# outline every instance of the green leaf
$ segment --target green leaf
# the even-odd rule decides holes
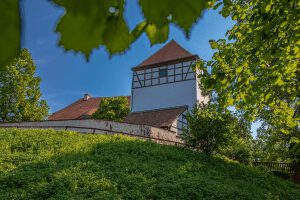
[[[209,42],[211,46],[212,49],[217,49],[218,47],[218,43],[214,40],[210,40]]]
[[[167,25],[159,29],[155,25],[151,24],[152,25],[148,25],[145,31],[150,41],[151,45],[153,45],[159,43],[165,43],[163,42],[167,41],[169,34],[169,26]]]
[[[230,9],[226,6],[224,7],[223,8],[221,11],[222,16],[226,18],[227,17],[230,15]]]
[[[265,12],[269,12],[271,9],[271,4],[268,4],[265,8]]]
[[[110,55],[117,53],[121,53],[128,49],[133,42],[144,33],[146,33],[152,45],[165,42],[168,38],[169,32],[169,24],[174,23],[184,30],[187,37],[189,37],[190,30],[193,25],[201,15],[203,10],[208,7],[209,3],[205,0],[166,0],[162,1],[158,0],[139,0],[145,19],[142,23],[138,24],[132,32],[127,25],[123,16],[125,0],[79,0],[75,1],[65,0],[51,0],[56,4],[65,8],[65,14],[61,19],[57,26],[56,31],[60,33],[60,39],[59,44],[67,50],[73,50],[76,52],[81,52],[88,58],[94,48],[101,46],[105,46]]]
[[[101,45],[105,45],[110,54],[122,52],[128,48],[132,41],[129,30],[123,18],[124,4],[124,0],[92,0],[80,1],[58,0],[54,0],[55,3],[65,8],[66,12],[58,24],[56,30],[61,35],[59,43],[61,45],[67,50],[72,50],[83,53],[88,58],[94,48],[97,48]]]
[[[224,3],[221,2],[219,2],[215,5],[214,5],[213,9],[216,10]]]
[[[0,28],[1,32],[0,39],[0,70],[6,65],[14,58],[17,57],[20,51],[20,37],[21,23],[19,13],[19,1],[17,0],[1,0],[0,3]]]
[[[96,48],[103,43],[101,36],[104,32],[106,25],[104,20],[95,15],[75,14],[69,12],[67,15],[63,16],[60,22],[57,26],[56,31],[60,33],[61,37],[60,38],[59,44],[63,46],[67,50],[73,50],[77,52],[81,52],[88,58],[94,48]]]
[[[184,30],[187,36],[188,36],[191,28],[193,24],[197,22],[198,18],[201,16],[202,12],[206,7],[207,1],[203,0],[162,0],[164,1],[158,0],[139,0],[140,5],[147,22],[153,24],[160,29],[167,25],[171,22],[176,24]]]
[[[128,49],[130,45],[133,40],[133,37],[130,32],[126,23],[123,18],[112,18],[109,22],[110,27],[106,29],[106,30],[103,36],[104,43],[110,55],[117,53],[121,53]]]
[[[149,24],[145,21],[143,22],[142,22],[136,26],[132,32],[133,38],[134,41],[140,37],[145,31],[148,25]]]
[[[243,70],[243,66],[240,66],[236,68],[236,73],[238,73],[238,74],[242,72]]]
[[[156,43],[161,43],[165,42],[168,38],[169,34],[169,26],[167,25],[159,29],[153,24],[148,24],[147,22],[143,22],[139,24],[138,24],[134,30],[133,29],[132,34],[135,41],[142,33],[146,32],[147,35],[150,41],[151,45],[158,44]]]

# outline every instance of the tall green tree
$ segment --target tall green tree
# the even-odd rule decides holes
[[[40,83],[40,78],[35,76],[36,67],[34,64],[30,54],[27,49],[23,49],[18,57],[14,59],[10,64],[4,67],[0,74],[0,118],[2,122],[29,121],[43,120],[48,114],[49,108],[45,100],[41,100]]]
[[[274,127],[270,126],[265,123],[263,123],[263,124],[257,131],[257,136],[254,142],[253,151],[254,149],[254,159],[257,160],[261,161],[282,162],[288,162],[293,160],[289,150],[291,148],[291,144],[289,142],[289,137],[279,131]]]
[[[216,97],[221,109],[225,109],[230,106],[234,106],[238,110],[242,112],[246,118],[250,120],[259,119],[267,121],[271,126],[275,127],[283,133],[289,135],[299,135],[299,106],[300,92],[299,88],[300,80],[300,5],[299,0],[226,0],[217,2],[215,9],[222,4],[221,14],[225,17],[229,17],[237,23],[227,33],[227,38],[216,41],[210,41],[211,47],[216,51],[210,61],[206,62],[199,62],[198,67],[203,71],[203,75],[200,76],[201,82],[208,91],[215,91],[218,97]],[[298,137],[290,137],[291,141]]]
[[[99,108],[92,116],[93,119],[97,119],[108,120],[113,121],[122,122],[129,112],[130,111],[128,98],[124,96],[121,96],[119,97],[105,98],[101,100]]]

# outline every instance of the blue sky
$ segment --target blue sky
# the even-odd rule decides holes
[[[155,45],[151,47],[145,34],[135,42],[127,53],[123,55],[116,55],[110,58],[107,52],[102,47],[94,50],[88,63],[83,55],[70,52],[64,52],[62,47],[56,46],[60,35],[54,32],[60,17],[64,14],[64,9],[58,7],[46,0],[24,0],[22,12],[24,17],[23,42],[22,46],[29,49],[37,67],[37,75],[41,77],[41,90],[51,109],[50,111],[54,112],[68,105],[78,99],[82,97],[84,93],[88,93],[95,97],[126,95],[130,95],[132,74],[130,69],[138,64],[162,47],[164,44]],[[193,27],[190,39],[186,39],[182,31],[172,25],[169,40],[174,39],[181,45],[192,53],[197,54],[203,59],[210,59],[213,53],[208,42],[211,39],[215,39],[224,38],[226,31],[233,26],[233,21],[224,18],[215,11],[206,11],[197,24]],[[140,9],[136,0],[129,0],[126,9],[125,17],[130,28],[133,29],[135,25],[143,20]]]

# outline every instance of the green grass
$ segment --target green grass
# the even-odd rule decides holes
[[[89,198],[94,199],[300,199],[300,186],[273,176],[269,173],[218,158],[210,158],[204,155],[180,148],[160,145],[123,136],[87,135],[70,132],[49,130],[38,130],[0,129],[0,199],[85,199]]]

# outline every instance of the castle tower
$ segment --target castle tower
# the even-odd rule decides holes
[[[187,110],[191,110],[196,103],[200,101],[206,101],[207,99],[201,95],[200,89],[197,80],[196,72],[192,68],[195,62],[199,57],[190,53],[173,40],[166,45],[140,64],[132,69],[133,72],[131,102],[131,114],[126,120],[131,122],[139,120],[150,113],[157,112],[156,116],[148,116],[149,120],[154,117],[164,121],[163,115],[177,115],[176,120],[170,125],[169,129],[179,129],[186,125],[185,114]],[[132,117],[134,115],[140,117]],[[130,118],[133,120],[128,120]]]

